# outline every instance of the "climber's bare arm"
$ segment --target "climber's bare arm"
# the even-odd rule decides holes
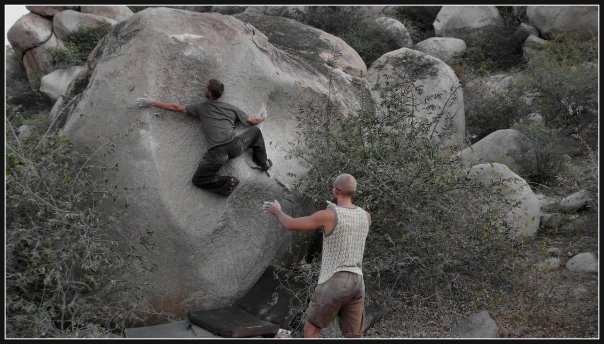
[[[140,107],[147,107],[151,106],[159,108],[164,110],[176,112],[186,113],[186,106],[184,105],[174,103],[162,102],[152,98],[145,95],[145,97],[136,98],[139,106]]]
[[[288,231],[301,231],[299,232],[313,231],[318,229],[322,229],[328,235],[335,225],[335,213],[330,210],[324,210],[318,211],[311,215],[302,217],[293,218],[282,211],[280,203],[276,201],[274,202],[265,202],[263,208],[269,213],[275,216],[281,225]]]

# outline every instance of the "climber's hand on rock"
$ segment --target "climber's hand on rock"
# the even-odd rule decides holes
[[[274,202],[266,201],[264,202],[263,207],[265,211],[273,215],[275,215],[279,212],[281,211],[281,207],[278,201],[276,199]]]
[[[156,100],[144,94],[144,96],[142,97],[137,98],[136,100],[138,107],[147,107],[152,106],[153,101],[155,101]]]

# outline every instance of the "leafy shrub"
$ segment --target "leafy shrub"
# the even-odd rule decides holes
[[[101,21],[95,26],[80,26],[77,31],[68,34],[64,39],[64,47],[48,48],[47,51],[55,64],[65,63],[68,65],[72,65],[85,62],[88,56],[96,46],[101,39],[111,30],[111,24]]]
[[[484,74],[496,71],[508,70],[516,66],[521,67],[523,62],[523,55],[522,46],[526,36],[515,33],[519,23],[514,14],[511,6],[499,6],[499,11],[502,16],[503,21],[503,25],[499,27],[488,26],[482,30],[473,44],[469,44],[466,50],[462,55],[461,59],[464,66],[475,73]]]
[[[525,71],[527,92],[535,94],[535,107],[545,116],[547,126],[564,128],[567,134],[577,134],[587,141],[592,148],[597,147],[598,109],[597,39],[584,42],[577,40],[575,35],[571,34],[552,35],[549,43],[542,50],[532,53],[529,57]]]
[[[403,23],[410,33],[413,43],[417,43],[431,37],[435,36],[433,24],[442,6],[393,6],[392,15],[393,17]]]
[[[127,190],[109,182],[112,170],[105,166],[92,165],[89,158],[76,152],[66,138],[52,134],[46,130],[48,126],[47,112],[35,114],[23,112],[23,106],[10,105],[12,117],[6,119],[6,269],[5,280],[7,337],[54,337],[77,336],[92,329],[99,335],[112,332],[117,334],[129,324],[140,320],[147,308],[141,301],[143,296],[140,287],[129,284],[128,277],[147,268],[138,258],[138,250],[150,247],[151,232],[138,238],[118,235],[112,228],[127,204],[123,198]],[[15,133],[15,124],[36,123],[37,130],[26,139],[19,139]],[[98,210],[102,206],[115,210],[112,217],[100,217]],[[100,175],[107,176],[104,182],[95,182]]]
[[[65,42],[64,47],[47,48],[47,51],[50,57],[54,64],[58,64],[62,62],[69,65],[73,65],[82,62],[81,56],[81,52],[79,48],[75,43],[71,42]]]
[[[514,122],[523,116],[529,113],[530,109],[523,97],[527,95],[521,79],[515,80],[500,89],[494,91],[485,85],[485,81],[473,75],[468,75],[464,81],[464,104],[466,120],[466,135],[472,143],[476,142],[491,133],[498,130],[511,128]]]
[[[466,299],[486,285],[506,286],[511,276],[507,258],[513,255],[515,247],[506,230],[499,225],[498,209],[491,207],[499,197],[500,183],[484,188],[470,183],[459,160],[441,156],[442,145],[429,139],[434,122],[414,117],[409,93],[414,89],[415,77],[411,75],[382,97],[385,101],[385,113],[362,112],[355,116],[342,117],[337,107],[328,102],[305,99],[299,99],[300,123],[299,142],[293,144],[289,153],[291,157],[298,157],[309,170],[296,181],[296,190],[315,202],[315,208],[325,208],[324,200],[331,199],[330,191],[334,178],[341,173],[349,173],[356,177],[359,187],[355,203],[372,213],[373,223],[367,241],[363,269],[369,293],[380,302],[388,302],[387,297],[403,298],[412,294],[431,299]],[[311,280],[314,273],[311,269],[298,269],[299,278]]]
[[[384,35],[383,30],[378,27],[372,20],[363,19],[359,22],[357,22],[346,32],[339,36],[352,47],[361,57],[368,67],[376,60],[384,54],[399,48],[395,39],[389,36]]]
[[[566,161],[563,154],[557,149],[557,140],[562,136],[561,129],[549,128],[542,124],[529,121],[525,119],[519,119],[512,127],[526,135],[533,143],[536,154],[536,169],[533,174],[526,177],[532,182],[547,185],[551,185],[555,184],[558,177],[565,171]]]

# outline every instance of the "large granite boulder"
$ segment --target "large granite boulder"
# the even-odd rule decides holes
[[[105,17],[113,19],[119,22],[128,19],[134,13],[126,6],[100,6],[80,6],[80,11],[83,13],[87,13]]]
[[[73,83],[85,76],[88,69],[84,66],[73,66],[65,69],[58,69],[49,74],[46,75],[41,78],[41,82],[40,91],[45,94],[55,102],[60,96],[64,96]]]
[[[25,52],[30,49],[41,45],[45,42],[50,39],[53,33],[52,28],[52,21],[49,20],[35,13],[28,13],[17,20],[13,26],[7,31],[7,39],[19,57],[22,57]]]
[[[536,170],[537,166],[535,147],[530,139],[520,132],[514,129],[506,129],[493,132],[471,146],[464,149],[455,155],[461,158],[463,164],[468,167],[483,163],[498,163],[506,165],[515,173],[526,178],[531,176]]]
[[[446,63],[449,64],[453,63],[457,57],[461,55],[467,48],[466,44],[462,39],[447,37],[431,37],[414,45],[413,49],[417,50],[440,59]]]
[[[499,198],[496,203],[491,205],[493,211],[499,212],[502,221],[501,224],[513,237],[525,236],[529,237],[535,235],[539,227],[541,215],[540,204],[538,199],[526,181],[512,171],[505,165],[497,163],[488,163],[476,165],[469,169],[468,178],[472,181],[483,187],[487,187],[488,192],[494,192]]]
[[[471,46],[484,30],[488,27],[499,27],[503,24],[501,16],[496,6],[442,6],[442,7],[433,25],[437,36],[458,38],[464,40],[467,44]]]
[[[338,40],[290,19],[270,16],[242,16],[260,23],[257,28],[232,16],[156,7],[137,12],[131,18],[116,25],[97,48],[91,61],[92,72],[88,86],[61,131],[79,147],[93,149],[132,127],[131,133],[120,138],[112,155],[96,157],[103,163],[120,166],[111,181],[129,188],[131,195],[122,229],[131,234],[154,230],[157,248],[144,256],[145,260],[158,266],[150,275],[133,276],[145,289],[150,300],[157,304],[170,306],[181,311],[213,309],[231,304],[249,289],[273,260],[285,259],[296,235],[282,230],[274,218],[262,211],[262,201],[278,199],[290,213],[298,217],[305,207],[289,191],[296,177],[306,171],[298,160],[286,158],[289,144],[297,141],[298,105],[304,105],[304,101],[321,102],[326,99],[331,85],[339,90],[332,98],[347,107],[351,116],[364,105],[359,99],[371,99],[369,86],[363,79],[329,67],[322,57],[323,49],[328,49],[326,41]],[[233,104],[249,114],[258,114],[264,106],[269,118],[259,126],[265,135],[268,155],[274,163],[268,174],[249,167],[254,165],[248,153],[228,162],[220,173],[237,176],[241,182],[233,194],[226,198],[196,187],[190,181],[207,146],[198,120],[184,114],[170,113],[154,108],[136,108],[135,98],[146,94],[164,101],[187,104],[204,100],[203,88],[212,77],[225,83],[224,101]],[[341,65],[360,72],[363,66],[341,60]],[[353,50],[342,44],[342,49]]]
[[[77,31],[82,27],[88,26],[89,27],[94,27],[98,25],[102,22],[106,22],[114,26],[118,21],[106,17],[93,14],[83,13],[71,10],[66,10],[56,14],[53,18],[53,29],[58,38],[62,40],[69,34]]]
[[[389,39],[395,42],[397,48],[410,47],[413,45],[411,37],[406,27],[402,23],[395,19],[388,17],[378,17],[374,19],[374,20],[377,25],[383,32],[383,39]]]
[[[546,38],[555,33],[575,33],[579,39],[590,39],[598,36],[598,6],[594,5],[592,6],[528,6],[526,13],[530,24],[536,27],[540,32]]]
[[[374,62],[369,69],[367,79],[372,88],[372,93],[381,111],[385,111],[385,107],[382,103],[384,93],[388,98],[390,93],[398,88],[397,83],[413,82],[414,86],[406,97],[414,99],[414,117],[432,122],[433,130],[433,138],[447,146],[454,146],[462,144],[465,136],[465,121],[463,95],[458,79],[453,70],[444,62],[436,58],[418,51],[407,48],[402,48],[383,55]],[[446,128],[452,128],[452,133],[448,138],[440,140]]]
[[[363,77],[367,75],[367,68],[364,62],[357,52],[353,49],[344,41],[338,37],[326,33],[322,31],[300,23],[291,19],[279,17],[274,18],[267,16],[246,12],[234,15],[238,19],[252,25],[266,35],[270,43],[283,50],[291,55],[295,53],[300,54],[305,58],[320,63],[317,67],[322,68],[328,65],[334,67],[351,76],[359,77]]]
[[[33,13],[39,14],[39,15],[48,17],[52,17],[58,13],[65,10],[73,10],[78,11],[80,7],[81,6],[26,6],[26,9]]]
[[[57,39],[53,33],[48,40],[41,45],[26,51],[22,59],[24,68],[26,72],[31,85],[38,85],[41,77],[46,74],[52,72],[54,67],[50,56],[48,52],[48,48],[54,48],[63,47],[63,42]]]

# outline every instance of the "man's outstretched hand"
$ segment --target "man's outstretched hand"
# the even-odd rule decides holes
[[[156,100],[144,94],[144,96],[142,97],[137,98],[136,100],[138,107],[147,107],[152,106],[152,103]]]
[[[279,212],[281,211],[281,207],[278,201],[276,199],[274,202],[266,201],[264,202],[263,207],[265,211],[273,215],[275,215]]]
[[[256,125],[262,123],[266,118],[266,116],[250,116],[249,118],[248,116],[247,122],[251,125]]]

